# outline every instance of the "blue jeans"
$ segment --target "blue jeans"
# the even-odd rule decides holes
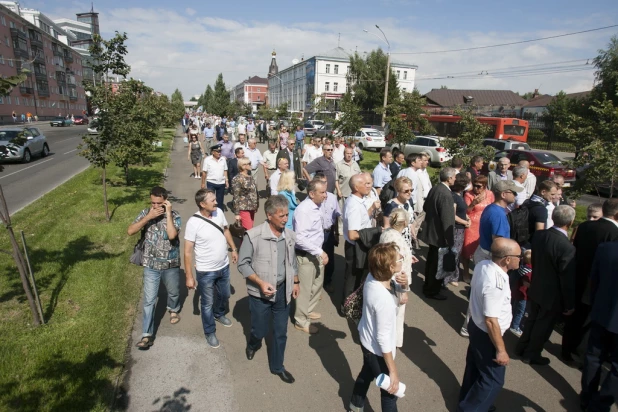
[[[206,335],[215,333],[216,329],[215,323],[215,319],[225,315],[225,311],[230,297],[230,273],[229,264],[225,267],[216,271],[210,271],[204,272],[196,271],[198,288],[200,295],[201,315],[204,332]]]
[[[457,412],[478,411],[487,411],[492,406],[494,401],[504,384],[505,370],[505,366],[499,365],[492,360],[496,358],[496,350],[488,334],[481,330],[471,318],[468,324],[469,342],[469,346],[467,351],[466,364],[464,375],[459,397],[459,404],[457,408]]]
[[[304,147],[305,141],[304,139],[298,140],[297,138],[296,143],[296,150],[300,150],[302,153],[302,151]]]
[[[273,324],[273,341],[270,349],[269,364],[271,372],[276,373],[284,371],[284,356],[287,339],[287,329],[289,318],[289,311],[290,305],[287,304],[286,293],[286,284],[285,282],[277,288],[274,302],[249,295],[249,304],[251,316],[251,332],[249,341],[247,346],[251,349],[256,350],[260,349],[264,337],[268,334],[271,317]]]
[[[361,344],[361,348],[363,355],[363,366],[357,378],[354,386],[350,404],[357,408],[364,408],[367,393],[372,382],[376,378],[382,373],[389,375],[388,368],[383,357],[374,354],[366,349]],[[397,412],[397,397],[380,388],[381,396],[381,410],[384,412]]]
[[[526,308],[527,300],[512,301],[512,307],[513,317],[511,327],[513,329],[520,330],[521,322],[524,316]]]
[[[162,270],[157,270],[145,267],[144,271],[143,294],[144,292],[143,321],[143,329],[142,337],[153,336],[155,306],[161,279],[162,279],[167,291],[167,309],[172,312],[177,312],[180,310],[179,297],[179,267]]]

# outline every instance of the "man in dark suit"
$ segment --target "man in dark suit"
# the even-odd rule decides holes
[[[528,292],[527,310],[528,314],[522,335],[516,347],[516,353],[526,363],[540,365],[546,365],[550,362],[548,358],[540,356],[544,345],[549,338],[555,323],[562,314],[569,316],[573,314],[575,293],[574,286],[575,280],[575,248],[570,242],[567,236],[567,232],[575,218],[575,211],[571,206],[561,205],[554,210],[552,216],[554,226],[546,230],[537,231],[532,239],[532,265],[534,273]]]
[[[447,167],[440,170],[440,183],[431,189],[425,201],[423,208],[426,214],[424,226],[419,238],[429,245],[425,270],[425,279],[423,289],[425,297],[438,300],[445,300],[446,296],[440,294],[442,281],[436,279],[438,264],[438,256],[439,248],[446,247],[452,247],[454,244],[454,230],[455,220],[454,203],[450,187],[454,184],[457,171],[453,168]]]
[[[265,120],[261,120],[261,121],[258,127],[258,134],[260,143],[262,143],[266,142],[267,138],[267,134],[268,128]]]
[[[591,292],[592,302],[590,335],[585,357],[582,378],[582,391],[580,395],[582,409],[589,411],[609,411],[616,398],[618,391],[618,241],[604,243],[598,246],[596,254],[591,271]],[[599,386],[603,361],[611,362],[611,368],[604,379],[599,392]]]
[[[575,353],[580,344],[585,333],[584,325],[590,312],[588,284],[593,261],[598,247],[603,242],[618,241],[618,199],[607,199],[602,206],[603,217],[595,221],[586,221],[579,225],[573,242],[576,249],[575,305],[575,311],[573,315],[567,318],[562,341],[562,356],[565,361],[572,361],[572,353]]]
[[[404,153],[399,151],[393,156],[393,161],[389,166],[391,173],[391,178],[395,178],[397,177],[400,170],[405,159]]]
[[[234,152],[235,156],[233,159],[229,159],[227,164],[228,168],[228,175],[229,187],[228,191],[230,194],[232,189],[231,184],[234,177],[239,174],[238,163],[238,159],[243,158],[244,156],[244,148],[240,147],[237,147]]]
[[[295,147],[296,142],[294,138],[288,139],[288,144],[287,148],[279,151],[277,155],[277,163],[280,158],[284,158],[288,160],[289,170],[293,171],[297,180],[303,178],[301,161],[299,153]]]

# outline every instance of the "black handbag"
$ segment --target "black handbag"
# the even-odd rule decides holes
[[[455,252],[453,252],[449,247],[449,249],[443,257],[443,263],[442,267],[444,272],[452,272],[456,270],[457,264],[457,256]]]

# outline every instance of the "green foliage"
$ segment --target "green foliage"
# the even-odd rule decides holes
[[[363,111],[374,111],[383,107],[387,64],[388,56],[380,49],[374,50],[363,58],[357,53],[350,57],[350,69],[349,73],[351,86],[351,90],[358,105]],[[396,77],[391,73],[389,77],[389,81],[388,102],[394,102],[399,96],[399,91]]]
[[[191,97],[190,101],[193,102],[197,102],[198,100],[198,98],[192,97]]]
[[[528,136],[528,141],[541,141],[545,139],[545,134],[539,129],[529,129]]]
[[[177,119],[181,119],[185,112],[184,100],[182,94],[178,88],[176,88],[171,97],[171,108],[175,118]]]
[[[230,100],[230,95],[226,88],[223,78],[222,73],[220,73],[217,78],[214,89],[212,101],[209,108],[209,112],[216,115],[220,116],[224,116],[230,114],[232,106]]]
[[[276,111],[276,115],[277,119],[282,119],[286,118],[290,116],[290,114],[288,111],[288,102],[283,102],[277,107]]]
[[[417,130],[422,134],[432,134],[436,132],[423,115],[429,114],[422,108],[427,102],[415,88],[412,92],[405,92],[399,97],[387,105],[386,112],[386,122],[388,125],[388,134],[392,136],[392,142],[395,143],[405,144],[415,137],[413,130]]]
[[[201,97],[201,102],[199,102],[198,106],[202,106],[204,112],[211,113],[211,109],[213,104],[214,95],[214,91],[210,85],[207,85],[207,87],[204,93]]]
[[[363,126],[363,118],[360,113],[360,108],[353,98],[350,92],[346,92],[340,102],[340,109],[341,111],[339,119],[335,121],[333,127],[339,131],[342,136],[352,136]]]
[[[482,156],[487,161],[493,158],[495,151],[492,146],[484,146],[483,141],[490,131],[490,127],[478,121],[471,110],[459,107],[455,110],[455,114],[462,117],[459,123],[462,131],[457,139],[454,138],[444,139],[443,144],[451,156],[461,158],[465,164],[468,164],[473,156],[478,155]]]
[[[22,70],[22,73],[8,77],[4,78],[0,76],[0,96],[8,96],[12,91],[14,87],[16,87],[25,81],[28,77],[28,70]]]
[[[593,61],[598,70],[595,73],[596,81],[596,85],[593,89],[593,97],[599,100],[604,100],[603,94],[613,102],[614,106],[618,106],[618,36],[614,35],[611,39],[606,50],[598,50],[599,54]]]
[[[259,118],[266,120],[273,120],[276,116],[276,111],[268,105],[262,105],[258,107],[258,112],[257,114]]]

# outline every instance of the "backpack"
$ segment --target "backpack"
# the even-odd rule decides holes
[[[387,203],[391,200],[396,197],[397,192],[395,191],[394,184],[396,177],[383,186],[381,191],[379,195],[379,199],[381,203],[382,210],[384,210]]]
[[[516,241],[520,246],[525,244],[530,240],[529,221],[529,211],[530,203],[527,199],[520,207],[510,212],[507,216],[510,227],[510,238]]]

